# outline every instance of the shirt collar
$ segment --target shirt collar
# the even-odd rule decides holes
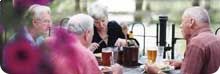
[[[30,40],[32,44],[33,43],[35,42],[33,38],[29,32],[28,33],[27,27],[24,27],[24,34],[27,40],[28,38],[29,42]]]
[[[211,31],[209,27],[205,28],[202,28],[192,33],[190,38],[186,40],[188,41],[192,40],[191,39],[204,32],[210,32],[211,34]]]
[[[29,40],[32,44],[33,45],[37,45],[37,46],[41,44],[42,43],[44,39],[43,36],[39,36],[36,38],[36,42],[30,33],[28,31],[27,27],[24,27],[24,34],[27,40]]]

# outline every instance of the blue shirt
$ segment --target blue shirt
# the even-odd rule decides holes
[[[24,27],[20,30],[10,38],[10,41],[16,41],[17,38],[22,37],[23,37],[29,41],[30,41],[31,45],[36,46],[38,46],[43,43],[44,39],[44,37],[42,35],[37,37],[36,40],[36,42],[34,39],[29,32],[28,33],[27,27]]]

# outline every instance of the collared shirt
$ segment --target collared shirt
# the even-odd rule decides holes
[[[26,39],[28,41],[30,41],[28,42],[32,45],[31,46],[37,47],[42,43],[43,43],[44,38],[42,37],[44,36],[41,36],[37,37],[36,41],[34,41],[34,40],[30,33],[28,32],[27,27],[21,27],[23,28],[19,30],[16,34],[12,35],[12,37],[11,37],[9,42],[8,43],[17,41],[18,39],[23,38],[21,39]],[[4,62],[2,64],[3,67],[6,66]],[[3,54],[4,55],[6,55],[4,51],[5,51],[4,49]],[[8,45],[7,43],[6,47]]]
[[[98,63],[95,57],[92,52],[82,45],[78,39],[77,39],[76,35],[67,33],[68,32],[62,31],[64,29],[57,29],[57,32],[53,32],[55,33],[54,36],[49,37],[46,41],[46,45],[47,45],[51,52],[49,54],[50,58],[47,58],[50,60],[50,64],[52,64],[54,72],[54,73],[51,74],[101,74],[101,70],[99,70],[98,65]]]
[[[214,34],[211,33],[210,29],[206,28],[203,29],[198,31],[193,34],[192,34],[191,38],[186,41],[188,41],[187,48],[185,52],[185,54],[181,69],[181,73],[184,74],[210,74],[216,72],[218,70],[220,63],[220,41],[218,41]]]
[[[54,69],[54,74],[101,74],[101,70],[99,70],[98,66],[98,62],[97,62],[95,57],[92,52],[85,48],[82,48],[79,46],[77,47],[71,51],[68,52],[68,53],[64,51],[56,52],[51,52],[53,53],[49,56],[52,56],[49,58],[53,59],[51,61],[53,65]]]
[[[28,40],[29,42],[30,40],[31,45],[35,46],[39,46],[42,42],[43,44],[44,38],[43,36],[39,36],[36,38],[36,42],[28,31],[27,28],[28,27],[24,27],[20,30],[18,31],[20,32],[18,32],[11,37],[10,40],[13,41],[17,41],[15,40],[20,38],[18,37],[22,37]]]
[[[33,37],[31,35],[28,31],[26,27],[22,27],[22,29],[19,29],[19,31],[11,37],[7,44],[4,48],[3,53],[3,66],[2,64],[3,68],[4,68],[10,72],[8,73],[14,73],[12,72],[23,74],[21,73],[25,73],[28,72],[26,73],[32,72],[33,68],[34,70],[37,64],[38,65],[37,63],[39,62],[38,59],[39,61],[38,55],[35,55],[39,53],[40,52],[36,49],[40,49],[37,47],[40,45],[40,41],[42,42],[43,42],[41,37],[38,39],[36,40],[40,40],[38,41],[34,41]],[[26,52],[23,54],[27,56],[30,58],[25,59],[25,61],[18,57],[20,55],[15,55],[20,52],[22,51]],[[28,70],[25,68],[29,68],[27,69],[29,70],[24,72],[23,70]],[[26,63],[30,63],[29,65],[25,64],[23,64]],[[22,63],[19,62],[22,62],[20,61],[25,62],[23,63]],[[17,68],[15,67],[19,67],[19,69]],[[20,63],[20,64],[16,64],[18,63]],[[27,66],[29,67],[24,67]],[[32,66],[29,66],[30,65]],[[21,66],[23,67],[20,67]]]

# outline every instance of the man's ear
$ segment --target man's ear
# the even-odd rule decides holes
[[[84,37],[85,41],[89,41],[89,31],[86,31],[84,35]]]
[[[196,23],[195,19],[194,18],[190,18],[190,24],[188,25],[190,29],[193,29]]]
[[[37,21],[33,19],[32,22],[32,24],[29,24],[35,27],[37,26]]]

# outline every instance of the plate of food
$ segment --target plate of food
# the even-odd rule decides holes
[[[155,64],[158,68],[164,72],[168,72],[175,69],[174,66],[169,65],[169,64],[162,63],[159,63]]]

